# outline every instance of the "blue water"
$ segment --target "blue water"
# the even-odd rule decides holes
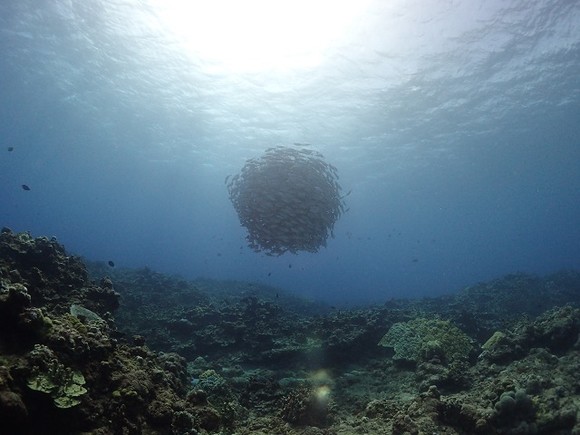
[[[38,235],[56,236],[68,251],[95,260],[113,260],[118,267],[147,267],[181,276],[260,281],[303,295],[334,301],[381,301],[392,297],[437,295],[512,272],[543,274],[580,265],[580,3],[569,1],[368,1],[311,64],[268,65],[240,68],[186,49],[184,39],[161,15],[161,3],[153,0],[65,1],[18,0],[0,2],[0,225]],[[223,179],[273,145],[307,142],[337,168],[350,209],[335,226],[335,236],[321,252],[271,257],[255,253],[245,246],[244,233],[229,199]],[[198,40],[228,36],[214,15]]]

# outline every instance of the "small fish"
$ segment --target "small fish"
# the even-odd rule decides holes
[[[419,261],[418,258],[413,258],[412,262],[415,263],[417,263]]]
[[[112,261],[108,261],[108,265],[111,267],[115,267],[115,263]]]
[[[292,264],[289,264],[288,267],[291,268],[292,268]]]
[[[12,146],[10,146],[7,148],[8,152],[12,152],[14,149],[14,147]]]
[[[29,186],[25,184],[22,184],[21,186],[23,190],[28,191],[30,191],[31,190]]]
[[[342,199],[349,196],[351,194],[352,190],[349,190],[346,194],[341,197],[340,199]]]
[[[270,271],[267,275],[267,276],[271,276],[271,272]]]

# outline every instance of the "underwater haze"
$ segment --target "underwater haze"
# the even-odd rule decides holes
[[[189,278],[231,279],[265,283],[302,295],[335,303],[384,301],[394,297],[435,296],[512,272],[542,274],[580,267],[580,2],[560,0],[519,1],[297,1],[274,8],[271,2],[182,2],[175,0],[21,0],[0,2],[0,226],[39,235],[55,236],[69,251],[92,260],[113,261],[117,267],[144,267]],[[250,250],[224,181],[270,147],[297,144],[320,153],[337,171],[347,210],[334,225],[334,235],[319,252],[270,256]]]

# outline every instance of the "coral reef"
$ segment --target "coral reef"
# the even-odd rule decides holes
[[[54,240],[3,229],[0,235],[0,416],[2,434],[230,434],[343,435],[357,433],[388,434],[580,434],[580,273],[567,271],[542,278],[514,275],[465,289],[457,294],[422,300],[391,300],[383,305],[352,309],[336,309],[300,299],[270,287],[232,281],[187,281],[147,270],[123,270],[89,262],[90,275],[81,259],[70,255]]]
[[[122,339],[113,322],[113,313],[119,305],[119,294],[115,292],[110,280],[102,279],[99,284],[90,281],[84,265],[77,257],[69,256],[54,239],[34,238],[26,233],[15,234],[4,228],[0,235],[0,417],[3,434],[50,434],[89,433],[93,434],[198,433],[196,427],[201,426],[194,417],[199,410],[196,405],[187,401],[188,378],[185,360],[178,355],[154,352],[141,345],[132,345]]]
[[[460,360],[467,360],[473,348],[470,338],[458,328],[448,321],[436,319],[417,318],[407,322],[399,322],[394,324],[379,342],[379,346],[392,347],[395,353],[393,357],[393,361],[398,361],[414,363],[435,360],[446,363],[451,363]]]

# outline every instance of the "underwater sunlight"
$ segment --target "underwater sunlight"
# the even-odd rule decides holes
[[[349,25],[366,8],[368,1],[343,0],[339,1],[323,0],[268,1],[262,0],[237,1],[233,0],[203,1],[170,0],[151,0],[154,11],[168,31],[172,33],[182,45],[184,51],[196,61],[204,64],[213,71],[224,73],[253,73],[257,72],[298,70],[314,68],[323,62],[336,40],[346,36]]]

